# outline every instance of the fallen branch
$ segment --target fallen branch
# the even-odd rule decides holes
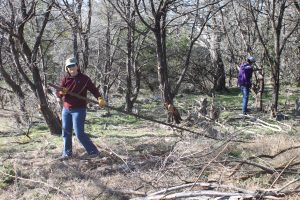
[[[278,190],[279,192],[282,191],[289,186],[299,181],[300,181],[300,177],[299,177],[297,178],[296,178],[293,180],[289,182],[283,186],[279,189]]]
[[[293,194],[300,193],[300,189],[296,189],[298,190],[287,190],[281,193],[287,194],[285,195],[289,195]]]
[[[14,175],[9,174],[1,170],[0,169],[0,173],[6,176],[13,177],[13,178],[21,180],[35,183],[42,184],[47,187],[50,188],[51,188],[57,191],[70,199],[73,200],[73,198],[66,193],[60,189],[47,183],[41,181],[35,180],[24,178]]]
[[[185,184],[164,189],[156,192],[144,194],[146,195],[142,197],[133,198],[132,200],[146,200],[169,199],[177,199],[177,198],[181,199],[194,197],[207,199],[208,198],[221,198],[226,197],[226,199],[232,199],[230,198],[239,199],[284,199],[286,195],[292,194],[299,193],[300,191],[297,186],[297,188],[293,190],[280,191],[284,188],[274,189],[263,189],[259,188],[254,191],[252,191],[232,186],[225,185],[214,183],[209,183],[199,182],[195,183]],[[190,191],[179,191],[188,188],[195,185],[198,190]],[[292,181],[293,183],[300,180],[300,178]],[[139,191],[136,195],[143,195]],[[216,189],[220,189],[223,191],[216,191]]]
[[[229,144],[228,142],[223,149],[211,160],[203,167],[195,182],[195,183],[198,182],[198,181],[206,168],[211,164],[211,162],[215,161],[219,156],[220,154],[224,152],[227,148]],[[192,190],[194,186],[194,185],[189,189]]]
[[[185,198],[196,197],[225,197],[223,196],[230,197],[235,197],[237,200],[238,198],[243,199],[252,198],[256,195],[254,194],[247,194],[237,193],[223,192],[207,190],[202,190],[198,191],[182,192],[166,195],[161,195],[149,196],[138,198],[134,198],[131,200],[150,200],[169,199]]]
[[[269,168],[265,166],[256,163],[250,162],[243,162],[246,164],[254,166],[259,168],[263,170],[261,171],[259,171],[253,174],[249,174],[240,178],[242,180],[246,180],[252,177],[265,174],[268,173],[266,174],[282,173],[299,174],[298,170],[294,170],[287,168],[283,167]],[[292,167],[300,164],[300,162],[295,162],[297,163],[290,164],[287,166]],[[231,174],[229,177],[232,176]],[[237,162],[239,161],[234,161]],[[236,173],[235,171],[234,173]]]
[[[231,174],[229,177],[233,176],[243,165],[247,163],[247,164],[251,164],[253,163],[249,163],[249,161],[257,158],[266,158],[273,159],[278,156],[290,150],[292,150],[300,148],[300,145],[292,147],[291,147],[284,149],[273,155],[269,155],[263,154],[262,155],[254,156],[249,157],[243,161],[242,162],[238,161],[239,162],[240,162],[235,168],[235,169]]]
[[[282,128],[280,126],[271,124],[258,119],[256,120],[259,122],[250,122],[253,124],[264,127],[265,128],[269,129],[276,132],[281,132],[282,130]]]
[[[254,120],[250,122],[253,124],[258,125],[269,129],[276,132],[280,132],[283,131],[281,127],[280,126],[269,123],[258,118],[250,115],[245,115],[243,116],[251,119]]]
[[[292,150],[300,148],[300,145],[296,145],[298,146],[291,147],[284,149],[273,155],[269,155],[265,154],[260,155],[251,157],[250,156],[247,160],[255,158],[268,158],[273,159],[278,156],[290,150]]]
[[[191,187],[195,187],[199,188],[199,187],[203,190],[212,190],[218,188],[226,189],[230,189],[239,192],[250,193],[252,192],[244,189],[231,186],[216,184],[218,183],[209,183],[197,182],[195,183],[190,183],[177,186],[176,186],[169,188],[164,189],[153,193],[148,193],[148,196],[152,196],[164,194],[168,193],[172,191],[174,191]]]
[[[271,185],[270,188],[272,188],[275,183],[276,183],[279,178],[288,167],[289,165],[290,167],[290,165],[297,157],[298,156],[294,156],[288,163],[276,178]]]
[[[292,126],[278,121],[273,120],[276,122],[279,124],[280,124],[287,127],[289,130],[290,131],[293,129]]]
[[[120,160],[127,166],[130,171],[131,171],[131,170],[127,163],[124,159],[125,159],[127,158],[122,158],[124,157],[119,155],[110,148],[106,147],[107,148],[101,148],[102,150],[106,152],[109,156],[115,159],[119,159]]]
[[[151,121],[156,123],[161,124],[174,128],[184,131],[200,135],[207,138],[216,140],[220,141],[224,139],[215,138],[207,134],[205,134],[205,131],[199,132],[182,127],[172,124],[161,121],[145,116],[143,116],[130,112],[107,105],[105,107],[127,115],[130,115],[144,120]],[[84,100],[88,102],[91,102],[95,104],[98,104],[98,101],[87,98],[80,95],[79,94],[68,91],[67,94],[71,95],[77,98]],[[61,90],[62,88],[53,84],[49,83],[48,85],[52,87],[57,90]],[[232,140],[230,141],[237,142],[244,142],[246,141],[236,140]]]
[[[0,86],[0,90],[3,90],[12,94],[15,92],[12,91],[7,89]]]

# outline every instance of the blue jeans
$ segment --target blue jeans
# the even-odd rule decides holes
[[[242,96],[243,94],[242,105],[242,110],[243,114],[247,113],[247,108],[249,96],[250,87],[246,86],[241,86],[240,89],[241,87]]]
[[[84,147],[89,155],[96,154],[100,153],[99,152],[97,148],[92,142],[88,136],[84,131],[84,126],[86,115],[86,108],[79,108],[69,109],[63,108],[62,113],[62,135],[64,144],[63,155],[64,156],[71,156],[72,154],[72,130],[74,127],[74,131],[76,136],[79,141]]]

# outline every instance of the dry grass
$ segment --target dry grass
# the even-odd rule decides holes
[[[216,182],[255,191],[260,188],[278,188],[295,178],[299,171],[299,167],[296,163],[300,161],[298,157],[300,149],[290,150],[273,158],[259,157],[261,155],[274,155],[284,149],[300,145],[298,136],[292,131],[297,131],[299,124],[294,124],[295,129],[289,132],[274,132],[256,127],[248,121],[239,121],[235,119],[222,125],[222,120],[219,124],[211,123],[218,133],[222,130],[228,131],[216,135],[225,137],[221,140],[211,140],[195,134],[177,132],[163,126],[154,126],[146,122],[134,126],[126,125],[123,133],[120,127],[106,131],[102,137],[94,136],[93,140],[101,150],[106,159],[95,158],[90,160],[82,159],[84,151],[77,141],[74,141],[75,158],[65,161],[61,161],[57,159],[61,155],[62,141],[50,135],[45,131],[35,133],[29,143],[20,144],[15,142],[25,141],[24,136],[12,137],[5,137],[2,141],[0,165],[5,167],[0,168],[1,172],[11,174],[10,182],[4,184],[3,180],[10,175],[0,174],[1,185],[0,194],[0,199],[88,199],[127,199],[135,196],[133,191],[142,193],[153,192],[161,189],[192,182]],[[288,166],[286,170],[271,174],[254,165],[244,163],[239,169],[236,168],[244,159],[271,169]],[[236,134],[235,139],[245,140],[250,143],[229,142],[225,140]],[[297,199],[299,196],[288,196],[287,199]],[[294,183],[291,188],[300,184]],[[249,176],[246,180],[241,178]],[[1,131],[9,131],[7,128]],[[287,165],[296,164],[291,167]],[[232,175],[235,169],[236,173]]]

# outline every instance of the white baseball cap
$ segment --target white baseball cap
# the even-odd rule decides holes
[[[72,65],[76,65],[77,63],[77,61],[75,57],[70,57],[72,58],[68,58],[65,63],[65,67]]]

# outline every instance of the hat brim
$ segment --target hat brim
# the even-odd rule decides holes
[[[69,63],[66,65],[64,66],[67,67],[73,65],[77,65],[77,63],[75,62],[73,63]]]

